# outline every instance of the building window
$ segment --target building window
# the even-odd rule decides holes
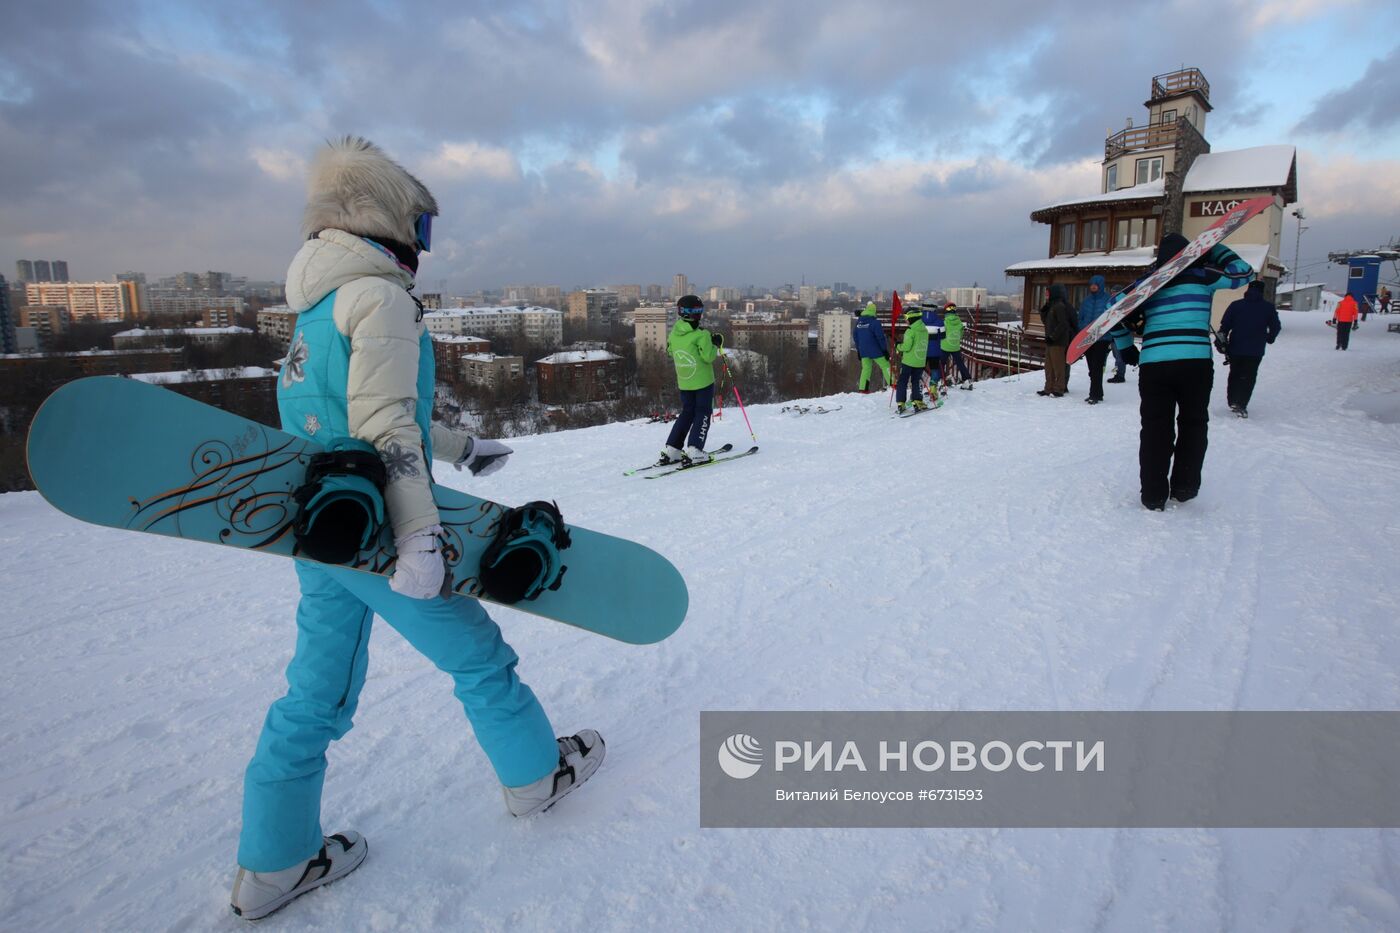
[[[1136,160],[1136,183],[1141,184],[1157,180],[1163,176],[1163,156],[1153,158]]]
[[[1038,311],[1044,304],[1047,299],[1048,293],[1048,286],[1044,284],[1034,284],[1031,290],[1031,308]]]
[[[1156,245],[1156,218],[1139,218],[1121,219],[1117,221],[1115,236],[1115,249],[1134,249],[1142,247]]]
[[[1102,219],[1084,222],[1083,229],[1082,249],[1088,251],[1104,251],[1107,247],[1108,225],[1107,220]]]
[[[1062,254],[1075,252],[1075,224],[1071,222],[1060,224],[1058,242],[1057,252]]]
[[[1162,123],[1172,123],[1176,121],[1177,117],[1177,111],[1173,110],[1167,110],[1162,112]]]
[[[1365,277],[1365,268],[1361,266],[1353,266],[1349,272],[1349,277],[1355,279],[1360,279]]]
[[[1111,192],[1117,190],[1117,174],[1118,166],[1116,163],[1109,166],[1107,170],[1106,181],[1106,191]]]

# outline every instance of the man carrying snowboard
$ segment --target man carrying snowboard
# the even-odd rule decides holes
[[[433,455],[482,476],[503,466],[511,450],[503,444],[454,432],[430,422],[435,378],[432,346],[412,290],[420,252],[429,250],[436,200],[421,183],[367,140],[348,137],[329,144],[313,161],[302,233],[305,240],[287,275],[287,302],[300,317],[277,385],[283,431],[324,444],[348,439],[372,446],[385,466],[384,505],[396,539],[397,567],[391,578],[300,560],[295,564],[301,588],[295,652],[287,671],[288,693],[272,705],[245,776],[242,825],[231,907],[250,921],[266,916],[301,894],[355,870],[367,854],[367,841],[354,831],[324,836],[319,813],[328,745],[348,732],[366,674],[371,621],[377,614],[454,680],[454,690],[502,786],[508,811],[518,817],[546,809],[591,776],[603,759],[604,743],[592,729],[558,740],[535,694],[514,672],[518,658],[477,600],[441,595],[445,573],[431,473]]]
[[[677,300],[678,319],[668,337],[667,350],[675,366],[682,405],[680,414],[673,424],[661,454],[660,463],[675,463],[685,460],[696,463],[708,461],[709,457],[704,448],[711,422],[715,382],[713,364],[723,343],[722,337],[699,327],[704,308],[702,299],[695,295],[686,295]]]
[[[1218,244],[1156,292],[1110,332],[1129,365],[1141,365],[1139,381],[1141,426],[1139,458],[1142,505],[1149,510],[1163,510],[1169,497],[1185,503],[1199,492],[1207,439],[1208,408],[1213,379],[1210,327],[1214,291],[1243,286],[1253,277],[1253,268],[1225,245]],[[1162,267],[1188,246],[1190,242],[1178,232],[1164,236],[1157,250],[1156,268]],[[1135,345],[1129,327],[1140,321],[1144,340],[1141,352]]]

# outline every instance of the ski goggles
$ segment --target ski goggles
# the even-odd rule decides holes
[[[432,214],[428,213],[420,213],[416,219],[415,224],[415,244],[421,252],[430,252],[431,248]]]

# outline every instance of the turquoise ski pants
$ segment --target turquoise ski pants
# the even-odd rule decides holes
[[[279,871],[315,855],[322,844],[320,806],[328,745],[349,732],[368,664],[368,646],[373,615],[379,614],[416,649],[449,675],[477,738],[504,786],[527,785],[552,772],[559,758],[552,726],[532,690],[514,673],[518,657],[502,637],[499,629],[476,600],[461,597],[415,600],[391,591],[387,578],[345,569],[296,561],[302,596],[297,611],[297,638],[294,656],[286,671],[288,692],[270,707],[255,753],[245,773],[242,829],[237,863],[250,871]]]

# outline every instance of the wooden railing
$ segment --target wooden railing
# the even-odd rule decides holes
[[[1105,159],[1111,159],[1130,151],[1175,146],[1178,134],[1180,121],[1125,128],[1107,139],[1105,143]]]
[[[1155,76],[1152,80],[1152,99],[1158,99],[1189,91],[1199,91],[1208,101],[1209,95],[1209,84],[1200,70],[1195,67]]]
[[[1017,330],[987,325],[973,325],[964,330],[962,342],[963,350],[973,369],[974,378],[992,378],[996,376],[1044,369],[1045,345],[1042,337]]]

